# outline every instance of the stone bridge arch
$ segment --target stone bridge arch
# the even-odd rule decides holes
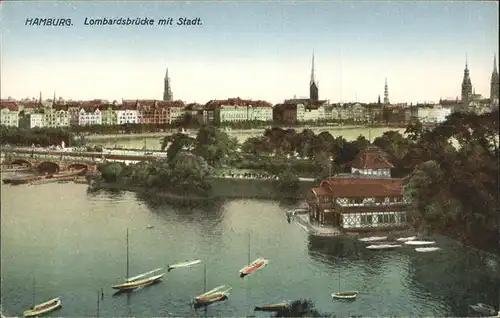
[[[87,172],[89,170],[89,166],[87,164],[81,163],[72,163],[67,166],[67,170],[70,171],[75,170],[79,170],[83,169],[84,171],[82,172]]]
[[[37,167],[37,171],[40,173],[46,173],[50,174],[57,173],[60,171],[60,167],[57,163],[46,161],[45,162],[41,162]]]
[[[13,165],[22,165],[27,166],[31,168],[33,166],[31,162],[27,160],[21,159],[15,159],[13,160],[12,160],[10,164]]]

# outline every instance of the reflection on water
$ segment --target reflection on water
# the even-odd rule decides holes
[[[206,309],[209,316],[253,316],[253,306],[308,297],[316,302],[317,310],[343,317],[355,315],[374,316],[467,316],[467,305],[476,302],[495,304],[500,277],[496,259],[442,238],[434,238],[443,250],[433,253],[417,253],[410,247],[387,251],[370,251],[365,248],[366,244],[350,237],[328,238],[312,238],[296,225],[286,223],[285,211],[291,203],[266,200],[212,200],[190,204],[122,191],[86,192],[86,185],[66,184],[46,184],[38,186],[2,186],[1,232],[2,298],[4,307],[10,315],[18,315],[32,303],[32,287],[29,277],[37,277],[37,300],[63,295],[64,307],[54,314],[66,317],[91,317],[96,315],[95,289],[104,288],[105,297],[100,304],[100,317],[134,316],[139,317],[180,316],[203,316],[203,311],[195,312],[190,305],[192,299],[203,291],[204,282],[203,266],[199,265],[175,270],[166,274],[163,282],[129,294],[112,297],[111,285],[124,279],[126,268],[126,229],[130,228],[130,273],[136,274],[186,260],[201,259],[207,268],[207,289],[224,284],[233,287],[228,301]],[[243,279],[239,278],[239,269],[248,264],[249,234],[251,259],[263,256],[270,261],[266,268]],[[362,292],[354,303],[332,302],[331,294],[339,290],[357,290]]]

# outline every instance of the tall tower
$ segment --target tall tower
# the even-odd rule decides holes
[[[168,73],[168,69],[167,67],[164,81],[164,86],[163,101],[172,101],[173,99],[173,95],[171,89],[170,83],[170,79]]]
[[[384,94],[384,105],[388,105],[390,104],[389,95],[388,87],[387,78],[385,79]]]
[[[461,89],[461,104],[462,108],[466,108],[468,107],[472,97],[473,91],[468,66],[467,56],[466,58],[466,62],[465,66],[463,79]]]
[[[317,83],[315,79],[315,60],[314,53],[313,51],[312,60],[311,78],[310,81],[310,100],[311,102],[316,101],[318,101],[319,96],[318,87]]]
[[[499,79],[499,74],[497,70],[496,59],[496,53],[494,56],[494,60],[493,71],[491,76],[490,89],[490,98],[491,102],[492,102],[499,99],[499,84],[500,86]]]

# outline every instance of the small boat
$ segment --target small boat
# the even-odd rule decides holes
[[[370,237],[360,238],[359,241],[364,242],[370,242],[386,240],[387,238],[387,236],[372,236]]]
[[[32,307],[32,308],[27,310],[23,312],[24,317],[34,317],[42,315],[53,311],[62,307],[62,302],[59,296],[58,298],[55,298],[40,304]]]
[[[475,304],[477,305],[470,305],[469,308],[478,313],[483,315],[492,316],[496,314],[497,312],[497,310],[492,306],[486,304],[480,303]],[[500,315],[500,312],[498,312],[499,313]]]
[[[438,247],[422,247],[418,248],[415,248],[415,251],[420,252],[430,252],[440,250],[440,248]]]
[[[359,295],[359,292],[355,291],[350,291],[346,292],[342,292],[332,293],[331,296],[335,299],[353,300],[354,299]]]
[[[149,224],[148,224],[146,228],[148,229],[152,229],[155,227],[153,225]]]
[[[254,307],[254,311],[273,312],[277,312],[282,311],[288,308],[290,304],[288,301],[285,301],[285,302],[273,304],[264,305],[262,306],[258,306]]]
[[[257,270],[261,269],[262,268],[268,264],[268,260],[265,259],[261,257],[259,258],[250,264],[246,266],[240,270],[240,278],[243,278],[248,275],[252,273]]]
[[[137,288],[151,285],[155,283],[160,282],[165,273],[159,273],[161,274],[152,275],[162,270],[162,268],[158,268],[138,275],[133,277],[129,277],[129,232],[127,227],[127,247],[126,258],[127,256],[126,265],[126,281],[120,284],[114,285],[110,287],[114,289],[119,291],[131,291]]]
[[[431,245],[436,243],[433,241],[421,241],[411,240],[413,241],[408,241],[404,242],[404,244],[409,245]]]
[[[332,298],[339,300],[355,300],[359,293],[358,291],[348,291],[342,292],[340,291],[341,279],[341,274],[339,270],[338,273],[338,292],[334,293],[331,294]]]
[[[401,237],[396,239],[396,241],[401,242],[412,241],[416,239],[416,236],[412,236],[408,237]]]
[[[170,265],[168,265],[168,272],[176,268],[179,268],[186,267],[194,265],[201,263],[201,260],[195,260],[191,261],[188,261],[174,264]]]
[[[229,292],[232,288],[225,285],[222,285],[215,288],[196,297],[195,298],[192,304],[195,309],[202,307],[207,307],[210,305],[227,300],[229,295]],[[204,289],[206,292],[206,263],[204,266]]]
[[[376,245],[370,245],[366,247],[367,249],[378,250],[387,249],[391,249],[399,247],[403,246],[402,245],[396,244],[378,244]]]

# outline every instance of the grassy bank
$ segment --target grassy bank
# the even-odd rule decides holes
[[[91,186],[93,190],[105,189],[129,191],[140,193],[154,194],[159,197],[175,200],[181,200],[200,201],[218,198],[237,198],[260,199],[284,199],[288,198],[299,199],[304,199],[310,189],[315,183],[307,181],[300,181],[300,187],[296,193],[287,194],[281,193],[277,190],[279,184],[277,180],[263,179],[238,179],[214,178],[212,182],[212,190],[210,194],[206,196],[182,195],[172,193],[164,191],[154,190],[148,188],[130,185],[118,182],[114,183],[96,182]]]

